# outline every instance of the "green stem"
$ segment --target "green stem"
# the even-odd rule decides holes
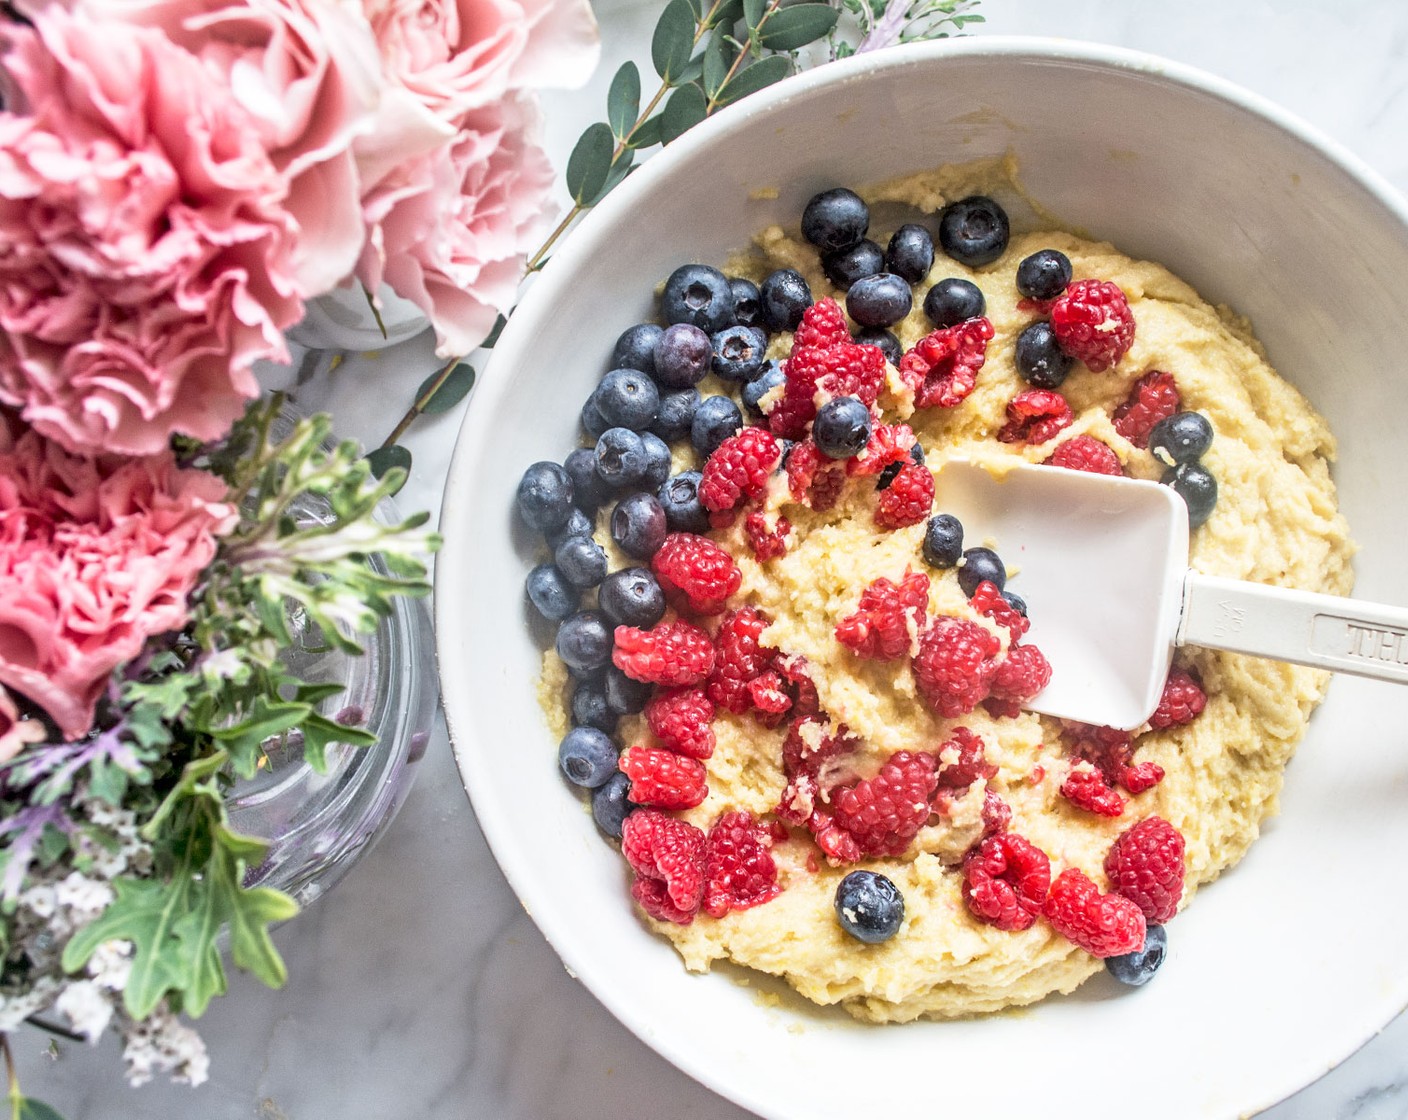
[[[11,1120],[20,1120],[20,1116],[24,1099],[20,1089],[18,1078],[7,1033],[0,1033],[0,1051],[3,1055],[7,1081]]]
[[[382,449],[395,444],[424,409],[429,402],[441,388],[455,368],[463,361],[465,357],[456,357],[449,362],[423,392],[419,394],[411,407],[381,445]]]
[[[729,84],[737,74],[741,64],[749,52],[741,49],[740,50],[714,95],[707,100],[706,107],[706,114],[712,114],[719,106],[718,98],[725,92]],[[760,17],[757,24],[750,33],[750,43],[757,43],[757,33],[766,23],[770,16],[776,12],[780,6],[780,0],[772,0]]]

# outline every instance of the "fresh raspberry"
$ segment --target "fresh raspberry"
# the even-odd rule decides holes
[[[1079,808],[1107,817],[1116,817],[1121,815],[1126,804],[1125,799],[1108,784],[1104,776],[1090,763],[1081,761],[1074,766],[1060,788],[1060,794]]]
[[[728,598],[736,592],[741,582],[741,574],[729,553],[711,540],[691,533],[677,532],[668,535],[652,559],[651,566],[667,598],[679,609],[686,609],[698,615],[717,614],[724,610]]]
[[[1029,389],[1018,393],[1008,404],[1006,410],[1008,421],[997,433],[998,441],[1006,443],[1025,442],[1031,444],[1045,443],[1070,424],[1073,418],[1071,407],[1060,393],[1044,389]]]
[[[899,423],[894,425],[880,424],[873,425],[871,435],[866,447],[846,462],[846,474],[854,476],[879,475],[886,467],[912,460],[913,449],[917,443],[917,438],[910,427],[905,424]]]
[[[1059,345],[1066,354],[1082,362],[1092,371],[1100,372],[1118,363],[1131,346],[1135,333],[1135,321],[1124,292],[1112,282],[1088,279],[1074,282],[1052,304],[1050,314],[1051,327]]]
[[[1188,672],[1174,667],[1169,673],[1157,709],[1148,721],[1155,730],[1185,725],[1202,712],[1206,704],[1206,695],[1196,680]]]
[[[1150,432],[1157,423],[1179,411],[1181,399],[1172,374],[1155,370],[1145,374],[1134,383],[1125,401],[1116,408],[1112,416],[1113,428],[1137,448],[1146,448]]]
[[[1117,776],[1117,784],[1131,794],[1139,794],[1157,785],[1165,776],[1165,772],[1161,766],[1151,760],[1123,767]]]
[[[812,826],[821,788],[820,776],[823,769],[835,760],[853,752],[860,743],[843,725],[832,734],[826,734],[826,721],[813,716],[800,716],[792,721],[782,749],[783,770],[788,781],[775,812],[783,820],[798,826]]]
[[[1113,890],[1136,904],[1150,925],[1164,924],[1174,916],[1183,891],[1185,841],[1179,831],[1167,821],[1157,816],[1151,816],[1128,829],[1117,838],[1105,858],[1104,867]]]
[[[1023,710],[1020,702],[1000,698],[990,695],[982,701],[981,707],[995,719],[1010,718],[1015,718],[1021,715]]]
[[[759,637],[770,621],[755,608],[745,607],[728,613],[722,621],[715,637],[715,658],[713,672],[706,687],[708,698],[720,708],[739,714],[746,712],[752,703],[748,683],[770,667],[771,651],[761,648]]]
[[[767,716],[779,716],[787,712],[792,706],[792,699],[785,690],[783,678],[779,672],[770,669],[749,681],[747,686],[753,709]]]
[[[969,601],[970,605],[980,614],[991,619],[1009,631],[1012,641],[1016,642],[1031,627],[1028,618],[1015,608],[1005,599],[995,583],[989,580],[983,580],[978,585]]]
[[[850,834],[863,856],[896,856],[903,852],[928,820],[931,812],[931,800],[938,784],[934,756],[921,752],[899,751],[889,758],[875,777],[833,792],[831,799],[834,825]]]
[[[851,833],[835,824],[831,815],[818,809],[807,823],[813,834],[814,840],[832,866],[840,866],[856,862],[861,859],[863,854],[855,838]]]
[[[928,603],[930,580],[926,573],[908,571],[898,585],[883,577],[875,579],[862,591],[857,609],[838,623],[835,629],[836,639],[865,660],[895,660],[908,654],[922,626]]]
[[[1056,449],[1044,462],[1048,465],[1058,466],[1063,468],[1113,476],[1123,476],[1123,468],[1118,458],[1110,447],[1094,437],[1084,434],[1075,436],[1059,445]]]
[[[706,632],[684,620],[667,623],[660,623],[648,631],[626,626],[618,626],[615,631],[612,658],[614,665],[634,680],[670,686],[682,686],[698,684],[709,676],[715,665],[714,645]]]
[[[707,770],[701,761],[664,749],[634,745],[621,754],[618,768],[632,780],[628,798],[636,804],[667,809],[687,809],[700,805],[707,795]]]
[[[984,836],[990,836],[1006,830],[1011,822],[1013,814],[1010,806],[993,789],[986,789],[984,796],[981,817],[984,829]]]
[[[820,709],[819,698],[815,684],[809,672],[809,664],[805,658],[799,655],[776,658],[775,666],[783,678],[787,689],[793,700],[792,715],[799,718],[816,715]]]
[[[902,357],[898,368],[901,378],[914,392],[915,407],[957,407],[975,388],[977,374],[985,362],[987,345],[994,336],[993,324],[985,317],[979,317],[934,331],[920,340]]]
[[[796,443],[786,460],[786,470],[789,482],[789,492],[794,500],[805,503],[819,513],[831,509],[839,498],[846,478],[846,468],[840,463],[827,457],[810,439]]]
[[[1006,656],[999,664],[992,682],[992,694],[1000,698],[1018,701],[1029,701],[1039,693],[1050,681],[1052,673],[1051,666],[1038,647],[1031,645],[1016,645],[1009,648]]]
[[[784,365],[785,380],[782,396],[773,404],[768,416],[769,427],[776,436],[791,439],[802,439],[821,401],[840,396],[856,396],[868,407],[874,405],[884,384],[885,374],[885,357],[878,348],[841,342],[825,348],[800,347],[795,349]]]
[[[744,529],[750,549],[758,563],[764,563],[787,554],[791,533],[791,522],[784,516],[776,516],[770,521],[768,515],[756,511],[746,515]]]
[[[770,851],[771,835],[747,810],[724,813],[710,829],[706,837],[704,910],[713,917],[721,918],[731,911],[745,910],[767,902],[776,897],[781,890],[777,883],[777,868]]]
[[[894,530],[922,523],[928,519],[933,506],[935,487],[933,474],[926,466],[910,461],[902,465],[890,485],[881,491],[874,514],[875,525],[884,530]]]
[[[996,666],[994,658],[1000,649],[1000,642],[990,631],[973,621],[949,616],[937,618],[920,638],[919,647],[912,664],[920,696],[932,711],[946,719],[969,713],[988,694]]]
[[[969,788],[974,781],[990,779],[997,774],[997,767],[986,760],[984,743],[979,736],[966,727],[960,726],[953,729],[952,738],[942,744],[937,753],[939,763],[938,780],[940,787],[956,790]]]
[[[712,724],[715,712],[714,706],[700,687],[657,690],[645,706],[644,715],[651,732],[665,748],[688,757],[701,760],[711,758],[715,745],[715,736]]]
[[[769,479],[781,456],[781,448],[772,433],[765,428],[749,427],[724,440],[705,462],[698,488],[699,499],[704,508],[711,511],[731,510],[745,500],[759,497],[765,490]]]
[[[1101,894],[1095,883],[1079,869],[1067,868],[1052,883],[1042,913],[1055,930],[1098,959],[1136,952],[1143,946],[1147,928],[1144,917],[1138,906],[1118,894]]]
[[[705,893],[705,834],[697,827],[653,809],[646,808],[633,811],[622,824],[622,851],[637,877],[631,888],[632,897],[655,919],[689,925],[700,906]]]
[[[964,860],[962,893],[970,912],[981,921],[1004,931],[1020,931],[1031,927],[1043,908],[1051,882],[1050,863],[1045,853],[1017,833],[998,831],[983,840]]]
[[[1130,733],[1111,728],[1074,725],[1075,740],[1071,753],[1094,765],[1100,772],[1109,786],[1117,786],[1134,795],[1151,788],[1164,778],[1164,771],[1158,764],[1150,761],[1132,765],[1133,738]]]
[[[801,322],[794,333],[792,342],[793,348],[825,348],[841,343],[848,343],[852,341],[844,312],[836,300],[829,296],[813,303],[803,313]]]

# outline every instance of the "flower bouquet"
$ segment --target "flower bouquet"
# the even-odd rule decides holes
[[[322,769],[330,751],[375,740],[335,703],[336,686],[299,679],[285,654],[300,626],[353,656],[399,597],[426,594],[424,558],[437,544],[423,514],[388,522],[376,510],[405,477],[395,468],[378,477],[353,443],[333,444],[327,416],[281,423],[279,398],[260,399],[256,363],[288,361],[285,336],[312,299],[359,284],[374,308],[387,292],[422,309],[444,355],[469,353],[513,300],[528,249],[542,236],[552,171],[537,143],[536,88],[582,81],[595,63],[595,26],[586,0],[91,0],[3,5],[0,33],[0,779],[0,1032],[42,1011],[91,1040],[114,1023],[125,1036],[129,1078],[138,1083],[160,1069],[195,1083],[205,1078],[207,1057],[189,1025],[226,986],[224,956],[274,986],[285,977],[268,929],[298,910],[291,897],[251,880],[267,844],[233,829],[226,804],[232,784],[263,769],[277,746]]]

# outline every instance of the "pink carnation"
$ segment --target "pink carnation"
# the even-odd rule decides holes
[[[79,458],[32,431],[21,435],[10,452],[0,453],[0,682],[42,707],[70,740],[89,732],[97,702],[112,671],[136,655],[149,636],[180,628],[188,619],[187,598],[216,551],[216,535],[228,529],[236,517],[221,480],[203,471],[179,468],[169,450],[144,459]]]
[[[384,281],[401,296],[422,308],[435,327],[442,356],[469,353],[487,336],[500,309],[509,307],[521,278],[525,255],[543,238],[552,216],[543,203],[553,181],[553,167],[530,136],[537,119],[527,99],[513,99],[468,115],[453,143],[392,174],[365,202],[374,229],[357,275],[372,292]]]
[[[4,688],[0,688],[0,763],[6,762],[16,755],[27,745],[43,741],[46,733],[41,719],[23,719],[14,699]]]
[[[286,357],[281,330],[297,320],[303,307],[294,268],[297,225],[283,206],[287,183],[264,151],[255,124],[200,61],[153,30],[90,20],[52,5],[35,14],[35,28],[6,27],[9,112],[0,113],[0,299],[0,401],[19,408],[27,423],[77,453],[151,454],[165,447],[173,431],[208,440],[222,436],[258,388],[249,368],[261,357]]]

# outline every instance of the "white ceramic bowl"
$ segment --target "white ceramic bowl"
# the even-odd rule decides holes
[[[1408,909],[1401,864],[1408,847],[1408,690],[1346,678],[1335,682],[1289,772],[1281,813],[1241,865],[1205,890],[1171,928],[1171,955],[1155,984],[1118,994],[1100,977],[1075,994],[1014,1014],[973,1021],[869,1027],[786,1000],[772,1007],[728,972],[688,975],[670,946],[646,932],[630,911],[623,862],[562,782],[533,691],[540,658],[521,591],[532,548],[513,527],[512,495],[525,465],[562,456],[575,444],[578,407],[600,375],[617,333],[652,312],[651,287],[684,260],[720,261],[770,222],[794,224],[811,193],[1014,149],[1026,188],[1062,221],[1171,267],[1209,298],[1249,314],[1275,365],[1327,415],[1343,445],[1337,473],[1345,513],[1360,544],[1358,595],[1408,604],[1399,492],[1408,443],[1401,293],[1408,271],[1408,210],[1386,185],[1343,150],[1264,101],[1200,72],[1122,50],[1043,39],[988,38],[929,44],[834,63],[748,99],[681,138],[613,193],[564,244],[511,318],[464,424],[446,490],[436,595],[444,699],[461,772],[486,836],[519,897],[573,973],[650,1046],[723,1095],[769,1118],[920,1114],[1175,1118],[1239,1116],[1278,1101],[1346,1057],[1408,1003],[1408,964],[1401,947]]]

